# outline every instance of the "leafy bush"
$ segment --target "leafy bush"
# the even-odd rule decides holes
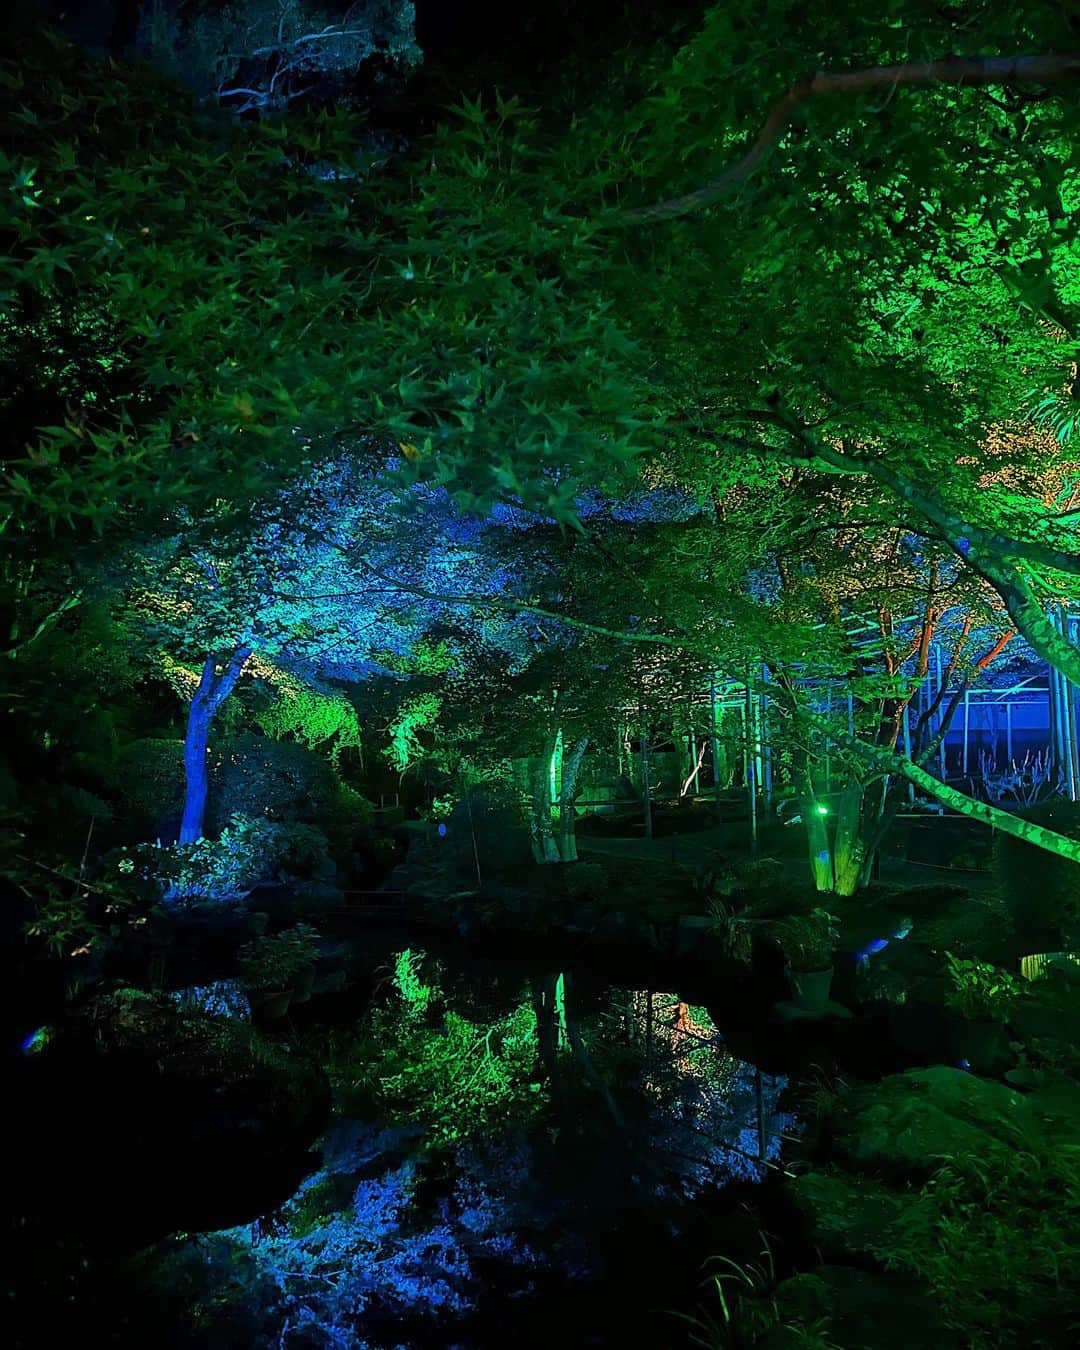
[[[175,829],[180,819],[184,795],[183,742],[177,739],[146,738],[129,743],[118,752],[110,774],[111,785],[120,795],[120,818],[133,837],[165,836]]]
[[[372,821],[373,803],[346,783],[337,783],[326,807],[323,823],[333,858],[341,865],[347,862],[356,847],[358,830]]]
[[[768,933],[778,940],[791,966],[799,971],[812,971],[824,969],[831,966],[838,938],[834,915],[822,908],[816,908],[806,915],[794,915],[768,922]]]
[[[993,869],[1000,893],[1011,914],[1016,934],[1025,953],[1065,950],[1072,935],[1080,936],[1080,864],[1008,835],[999,833],[994,840]],[[1063,800],[1054,800],[1017,812],[1021,817],[1076,839],[1080,839],[1080,804]]]
[[[334,796],[333,775],[327,763],[319,754],[298,743],[277,741],[255,736],[243,736],[219,743],[213,757],[208,818],[210,830],[219,829],[235,815],[262,816],[272,821],[314,823],[321,819]]]
[[[947,1003],[961,1011],[967,1017],[987,1016],[1002,1022],[1007,1021],[1012,1006],[1026,991],[1023,983],[1009,972],[984,962],[958,958],[951,953],[946,953],[951,983],[945,994]]]
[[[325,836],[312,826],[277,822],[236,814],[218,839],[201,839],[193,843],[159,848],[147,846],[136,851],[138,871],[159,880],[166,899],[218,901],[245,896],[261,881],[269,880],[321,880],[332,876],[333,870]]]
[[[298,924],[275,935],[258,937],[241,947],[239,955],[244,978],[249,987],[258,990],[280,990],[289,987],[297,975],[316,960],[318,954],[314,941],[316,930],[305,924]]]
[[[569,896],[574,899],[599,899],[608,891],[608,877],[603,867],[597,863],[583,863],[579,862],[567,868],[564,873],[566,890]]]

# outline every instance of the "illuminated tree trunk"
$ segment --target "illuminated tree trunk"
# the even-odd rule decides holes
[[[835,879],[831,835],[824,807],[811,788],[800,797],[800,812],[806,836],[811,870],[816,891],[829,893],[833,892]]]
[[[566,1042],[565,978],[561,973],[532,977],[532,1002],[536,1020],[538,1057],[545,1073],[554,1083],[558,1079],[558,1052]]]
[[[853,736],[830,728],[826,720],[817,714],[805,712],[801,716],[825,731],[843,746],[879,767],[884,773],[901,775],[956,812],[981,821],[991,827],[1080,864],[1080,841],[1016,816],[988,803],[976,800],[941,782],[916,763],[894,752],[859,741]]]
[[[206,803],[208,792],[208,740],[214,717],[237,683],[250,651],[245,648],[237,648],[225,659],[207,657],[189,711],[184,747],[185,796],[178,842],[182,844],[195,842],[203,836]]]
[[[582,737],[572,747],[569,753],[563,756],[561,780],[559,786],[559,826],[558,851],[562,862],[572,862],[578,860],[575,831],[576,814],[574,804],[574,796],[582,761],[589,742],[587,737]]]
[[[552,760],[558,746],[558,733],[552,733],[546,738],[542,755],[534,762],[532,775],[530,813],[530,833],[534,859],[539,864],[559,862],[559,852],[552,830],[552,805],[551,782]]]
[[[833,893],[850,897],[869,883],[882,830],[885,787],[880,778],[870,784],[858,779],[850,779],[840,796],[837,808],[833,848]]]

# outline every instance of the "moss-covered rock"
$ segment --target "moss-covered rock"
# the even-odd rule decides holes
[[[790,1183],[788,1191],[806,1220],[808,1240],[828,1259],[840,1257],[872,1255],[885,1239],[891,1226],[904,1208],[905,1200],[897,1191],[865,1175],[831,1170],[803,1174]]]
[[[942,1160],[964,1153],[978,1157],[1013,1148],[1024,1141],[1041,1141],[1044,1133],[1025,1096],[999,1083],[941,1065],[889,1076],[875,1084],[861,1087],[838,1099],[831,1116],[831,1144],[836,1157],[860,1168],[913,1177],[928,1175]]]
[[[782,1282],[775,1291],[775,1303],[780,1325],[759,1343],[771,1350],[810,1344],[846,1347],[872,1347],[876,1350],[956,1350],[956,1334],[945,1327],[933,1298],[925,1286],[903,1275],[870,1272],[850,1267],[826,1265],[811,1274],[798,1275]],[[799,1329],[816,1329],[819,1339],[808,1340],[798,1337]]]

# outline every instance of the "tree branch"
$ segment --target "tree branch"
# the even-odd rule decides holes
[[[817,96],[837,92],[848,93],[877,88],[894,88],[901,84],[935,84],[980,86],[1028,82],[1047,83],[1080,76],[1080,53],[1046,53],[1008,57],[952,57],[930,62],[907,62],[889,67],[875,67],[836,73],[820,72],[795,84],[773,105],[760,132],[747,154],[721,175],[688,194],[646,207],[635,208],[619,213],[619,218],[628,221],[676,217],[714,202],[753,173],[779,139],[797,106]]]

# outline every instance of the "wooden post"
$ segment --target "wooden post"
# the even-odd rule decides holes
[[[1005,703],[1006,760],[1006,770],[1008,770],[1013,761],[1013,738],[1012,715],[1012,704],[1011,699],[1007,699]]]
[[[758,1157],[760,1162],[764,1163],[766,1159],[765,1125],[762,1080],[760,1066],[755,1069],[755,1093],[758,1140]]]
[[[902,713],[902,730],[905,755],[910,759],[912,754],[912,747],[910,729],[909,705],[905,703]],[[908,781],[907,788],[907,794],[909,802],[914,802],[914,785]]]
[[[762,751],[764,801],[766,808],[771,807],[773,780],[773,768],[768,719],[769,697],[767,692],[763,689],[760,700],[759,729]],[[762,685],[768,685],[768,666],[762,663]]]

